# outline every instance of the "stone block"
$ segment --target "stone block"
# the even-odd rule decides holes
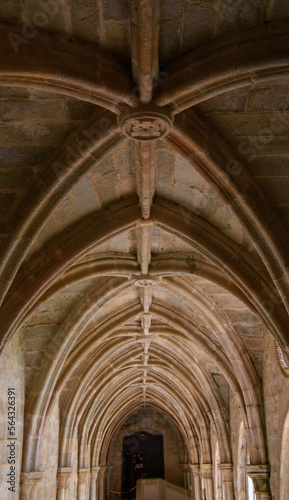
[[[0,146],[0,168],[5,167],[5,168],[14,167],[22,167],[33,166],[38,164],[51,155],[54,147],[47,147],[35,145],[36,146],[31,145],[27,146],[21,145],[22,146],[17,145],[17,146],[6,147]]]
[[[133,165],[134,161],[133,156],[133,152],[131,149],[127,151],[120,151],[116,153],[117,161],[117,167],[119,174],[120,178],[125,178],[129,176],[133,175]]]
[[[160,53],[160,57],[164,64],[165,64],[177,57],[181,53],[182,41],[181,32],[182,34],[182,25],[180,21],[172,19],[166,21],[166,24],[161,24],[160,29],[159,41]]]
[[[120,2],[116,0],[103,0],[103,14],[105,19],[119,21],[123,19],[127,19],[129,16],[130,12],[129,7],[130,7],[128,1]]]
[[[177,19],[181,20],[183,17],[184,13],[184,9],[185,3],[181,0],[163,0],[161,3],[161,16],[165,21],[174,19],[178,20]]]
[[[229,111],[233,114],[233,112],[245,112],[248,95],[248,87],[245,89],[237,89],[232,91],[228,93],[221,94],[211,98],[199,104],[195,108],[197,113],[206,117],[206,114],[210,112],[216,114],[220,112]]]
[[[17,195],[14,193],[1,193],[0,191],[0,213],[2,216],[8,213],[12,208],[15,202]]]
[[[97,181],[101,176],[101,175],[110,173],[115,171],[114,158],[113,154],[110,154],[106,155],[105,159],[99,162],[96,162],[96,166],[91,169],[91,174],[93,181]]]
[[[116,172],[112,172],[102,176],[102,177],[94,183],[95,189],[101,206],[106,205],[115,201],[116,197],[115,189],[117,181],[118,181],[118,177]]]
[[[216,19],[216,11],[208,4],[186,3],[185,7],[184,18],[183,35],[182,46],[183,52],[189,51],[213,39]]]
[[[265,178],[258,178],[258,184],[265,195],[274,202],[276,200],[278,204],[282,205],[283,204],[289,204],[289,176],[285,177]]]
[[[87,175],[81,179],[74,187],[71,192],[73,204],[76,209],[79,216],[83,216],[91,212],[99,210],[100,206],[95,190],[92,183],[90,175]]]

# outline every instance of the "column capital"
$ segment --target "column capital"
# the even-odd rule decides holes
[[[196,476],[200,476],[200,468],[199,464],[189,464],[190,469],[193,475]]]
[[[91,467],[90,471],[91,473],[91,478],[92,480],[96,480],[98,477],[100,469],[99,465],[98,467]]]
[[[248,474],[260,473],[269,474],[270,474],[270,468],[269,464],[253,464],[251,465],[246,465],[246,470]]]
[[[110,475],[113,469],[113,465],[108,465],[106,466],[106,470],[108,477]]]
[[[249,476],[252,480],[254,485],[255,493],[270,493],[270,469],[268,464],[262,464],[258,465],[246,465],[246,471]]]
[[[233,464],[231,463],[221,463],[219,464],[218,465],[218,469],[221,473],[223,482],[232,482],[233,480]]]
[[[103,478],[105,473],[107,469],[107,468],[106,464],[105,466],[99,466],[99,477],[102,478]]]
[[[213,466],[212,468],[212,463],[203,463],[201,466],[201,470],[204,477],[211,478],[212,478],[212,472]]]
[[[59,467],[57,471],[57,488],[60,489],[67,489],[68,487],[68,481],[74,471],[74,468],[72,467]]]
[[[221,471],[233,471],[233,464],[231,463],[219,463],[218,465],[218,469]]]
[[[44,471],[33,471],[31,472],[22,472],[20,476],[21,491],[22,491],[25,496],[25,498],[32,498],[38,485],[44,477]]]
[[[36,483],[42,479],[43,479],[45,473],[43,472],[45,471],[34,471],[30,472],[22,472],[20,476],[20,482],[22,483],[26,482],[25,483],[31,482]]]
[[[78,471],[78,481],[80,485],[85,484],[86,479],[90,472],[90,469],[88,468],[79,468]]]

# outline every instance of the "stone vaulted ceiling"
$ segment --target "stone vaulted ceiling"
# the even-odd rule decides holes
[[[250,463],[267,464],[262,394],[263,337],[266,330],[275,338],[280,365],[286,374],[289,339],[288,329],[289,129],[289,5],[283,0],[78,0],[49,0],[42,4],[33,0],[12,0],[0,4],[0,116],[1,327],[2,346],[19,330],[25,355],[26,389],[24,471],[39,470],[42,429],[56,401],[60,401],[60,463],[63,467],[76,432],[79,437],[79,467],[88,466],[87,448],[91,449],[91,463],[96,465],[105,459],[112,436],[129,415],[141,407],[158,409],[177,427],[186,446],[191,463],[211,463],[210,427],[221,437],[219,453],[223,464],[232,462],[228,426],[228,391],[236,395],[249,436]]]

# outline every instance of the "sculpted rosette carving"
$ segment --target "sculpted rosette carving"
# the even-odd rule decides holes
[[[131,136],[137,138],[143,138],[143,139],[159,137],[162,135],[162,122],[158,119],[153,120],[153,119],[149,120],[145,119],[132,119],[131,122]]]
[[[142,287],[142,288],[155,286],[159,283],[158,282],[157,280],[149,279],[141,279],[137,280],[137,278],[134,282],[134,285],[138,287]]]
[[[137,111],[126,114],[120,118],[120,125],[123,134],[135,140],[142,141],[151,141],[156,140],[168,134],[171,129],[172,123],[170,116],[166,112],[152,111]]]

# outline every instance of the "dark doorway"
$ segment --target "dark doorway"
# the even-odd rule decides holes
[[[123,462],[122,485],[122,492],[128,492],[122,495],[122,499],[129,499],[134,498],[137,490],[129,491],[136,486],[137,479],[144,478],[164,478],[163,438],[161,435],[153,435],[146,432],[139,432],[132,435],[123,437]]]

